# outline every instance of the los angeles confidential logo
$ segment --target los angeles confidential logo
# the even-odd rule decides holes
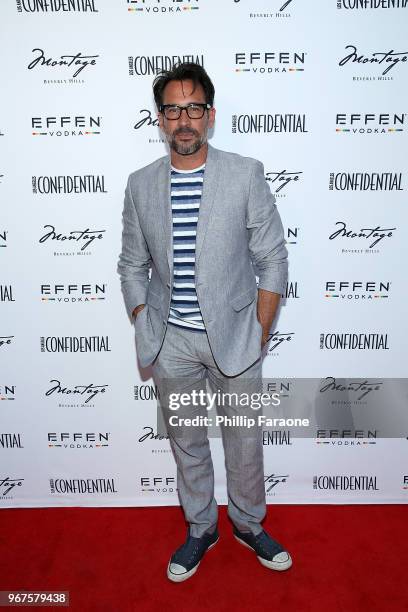
[[[16,0],[17,11],[20,13],[57,13],[72,12],[95,13],[99,12],[96,6],[96,0]]]
[[[130,76],[146,76],[155,75],[164,70],[171,70],[176,64],[185,62],[198,64],[204,66],[204,54],[186,54],[178,56],[180,55],[165,56],[161,55],[147,56],[143,55],[133,56],[128,56],[128,70]]]

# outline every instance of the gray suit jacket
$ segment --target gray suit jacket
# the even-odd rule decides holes
[[[197,295],[212,352],[219,368],[226,375],[233,376],[242,372],[260,357],[262,329],[256,315],[257,293],[256,274],[259,278],[259,288],[278,293],[284,292],[287,278],[287,253],[281,219],[265,177],[262,163],[254,159],[219,150],[209,145],[197,229],[195,274]],[[123,216],[122,249],[117,266],[127,311],[130,317],[136,305],[146,303],[145,308],[139,312],[134,323],[137,349],[141,366],[145,367],[153,362],[159,351],[164,338],[170,306],[173,268],[172,221],[170,198],[170,156],[165,156],[130,174],[125,193]]]

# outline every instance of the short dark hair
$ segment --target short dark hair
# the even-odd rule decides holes
[[[205,95],[205,102],[213,106],[215,91],[213,83],[205,70],[202,66],[196,63],[189,63],[188,62],[175,64],[171,70],[162,70],[155,78],[153,84],[153,92],[156,105],[159,110],[163,102],[163,95],[165,87],[170,81],[177,80],[189,80],[193,81],[193,92],[198,84],[202,85]]]

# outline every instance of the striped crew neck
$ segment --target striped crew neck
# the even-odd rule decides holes
[[[182,174],[188,174],[198,172],[204,169],[205,167],[205,163],[201,165],[200,166],[193,169],[185,170],[179,169],[171,165],[171,170],[174,172]]]

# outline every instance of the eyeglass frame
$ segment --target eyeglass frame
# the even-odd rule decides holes
[[[193,102],[183,106],[176,104],[172,104],[160,105],[159,110],[163,115],[166,119],[171,121],[180,119],[181,115],[184,110],[186,111],[188,117],[193,120],[196,119],[201,119],[204,115],[206,110],[208,110],[212,108],[211,104],[207,103]],[[189,116],[188,109],[192,106],[200,106],[203,110],[201,117],[197,118],[193,118]],[[180,111],[180,115],[176,118],[168,118],[165,114],[165,109],[169,107],[177,107]]]

